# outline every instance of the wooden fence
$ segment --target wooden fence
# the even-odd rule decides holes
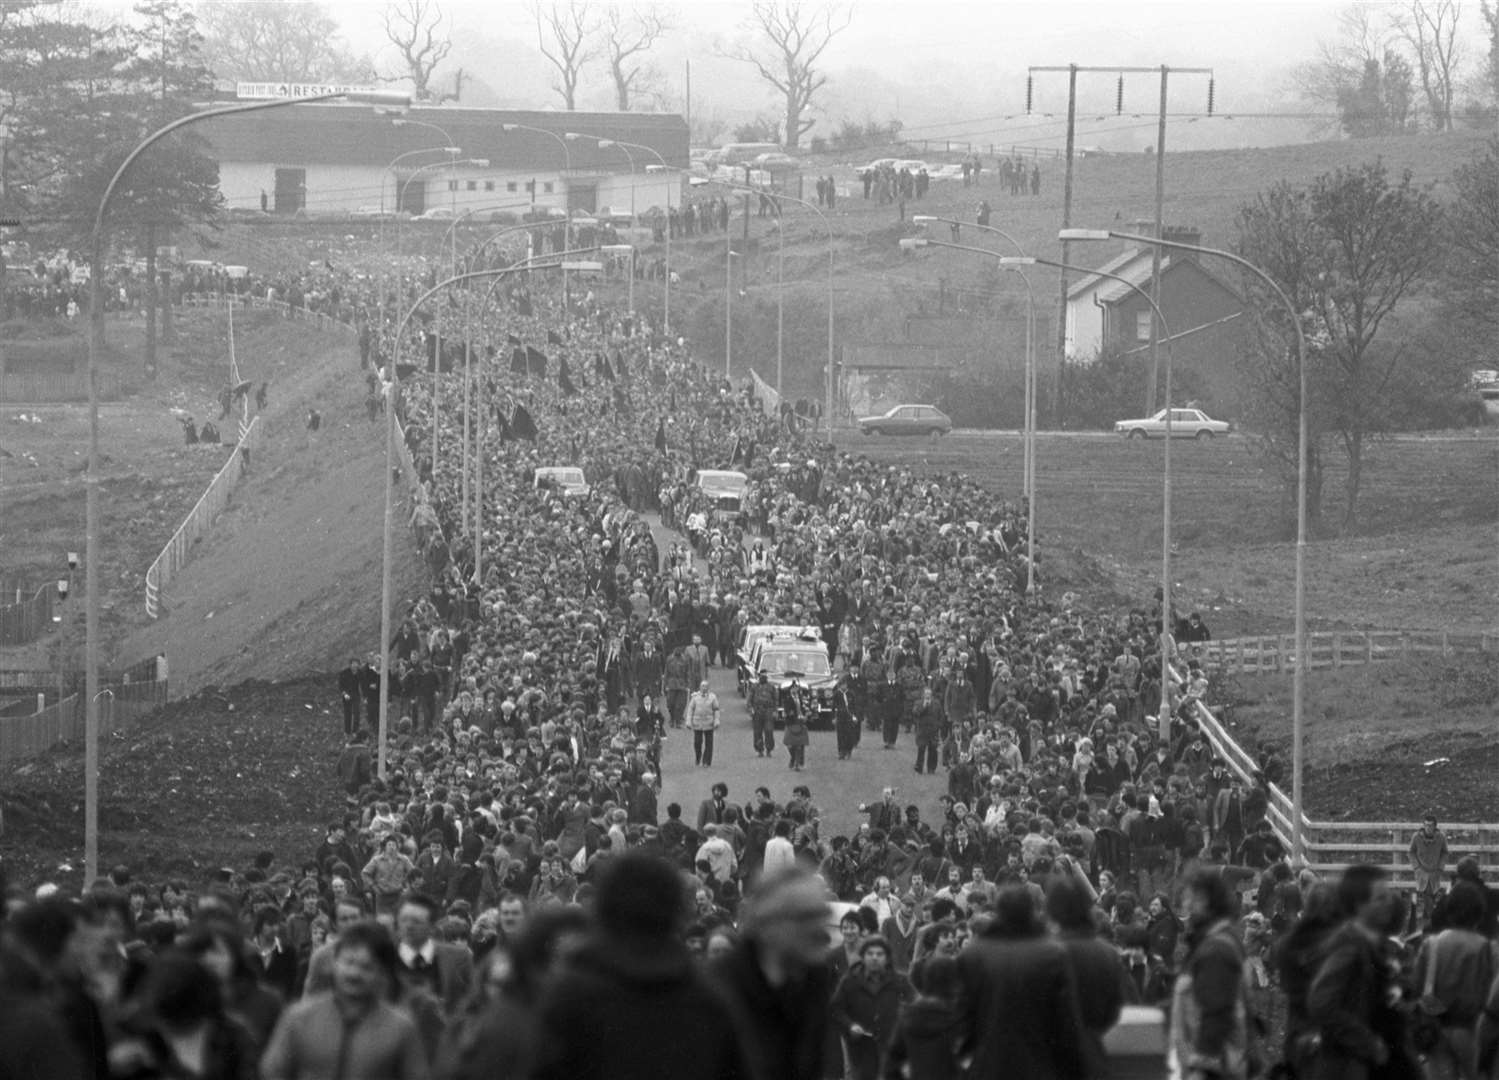
[[[1334,874],[1352,862],[1376,863],[1385,867],[1397,887],[1414,888],[1414,874],[1408,855],[1411,838],[1423,823],[1412,821],[1344,822],[1314,821],[1303,811],[1301,815],[1305,864],[1320,874]],[[1487,877],[1499,873],[1499,823],[1441,823],[1453,860],[1465,855],[1475,855]],[[1194,713],[1209,744],[1227,763],[1231,771],[1248,784],[1253,784],[1259,764],[1237,744],[1209,709],[1199,702]],[[1292,850],[1293,803],[1289,794],[1274,783],[1268,785],[1267,818],[1288,852]]]
[[[146,572],[146,610],[151,619],[159,617],[162,591],[189,559],[193,545],[207,532],[215,519],[228,503],[235,487],[245,467],[245,455],[259,444],[262,428],[260,415],[249,422],[240,441],[193,508]]]
[[[37,588],[31,598],[0,606],[0,646],[11,646],[29,643],[42,635],[44,631],[52,625],[53,607],[57,595],[55,583],[50,582]]]
[[[58,744],[79,742],[84,738],[86,726],[86,710],[82,693],[75,693],[54,704],[24,717],[0,717],[0,767],[35,756]],[[133,720],[155,710],[167,702],[168,684],[162,681],[122,683],[101,687],[99,703],[99,726],[101,734],[121,731]]]
[[[1485,654],[1499,651],[1499,635],[1488,633],[1459,633],[1446,631],[1370,630],[1316,632],[1307,634],[1307,670],[1334,669],[1426,655]],[[1204,666],[1234,673],[1276,673],[1293,671],[1296,665],[1294,635],[1279,635],[1229,639],[1184,645],[1184,650],[1201,660]]]

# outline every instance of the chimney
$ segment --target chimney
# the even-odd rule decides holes
[[[1195,245],[1201,245],[1201,230],[1193,226],[1179,225],[1168,225],[1164,227],[1162,239]],[[1179,258],[1197,260],[1197,252],[1184,251],[1176,251],[1172,253]]]

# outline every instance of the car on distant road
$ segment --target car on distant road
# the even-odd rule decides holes
[[[961,179],[963,175],[962,164],[950,163],[939,166],[935,169],[929,171],[930,178],[935,180],[942,179]]]
[[[800,163],[798,159],[780,151],[773,151],[757,155],[754,159],[754,164],[758,169],[771,172],[782,172],[793,171],[799,167]]]
[[[430,207],[413,219],[417,221],[452,221],[456,215],[452,207]]]
[[[1210,439],[1218,435],[1227,435],[1232,429],[1228,422],[1213,419],[1198,408],[1175,408],[1168,411],[1170,415],[1171,436],[1177,438]],[[1133,438],[1165,437],[1167,430],[1168,410],[1162,409],[1150,417],[1117,421],[1114,426],[1115,432]]]
[[[862,434],[869,435],[946,435],[953,429],[952,421],[945,413],[931,405],[904,404],[895,406],[882,415],[859,418],[857,422]]]
[[[591,489],[581,468],[569,466],[547,466],[534,469],[533,486],[538,489],[547,486],[554,486],[567,496],[587,496]]]

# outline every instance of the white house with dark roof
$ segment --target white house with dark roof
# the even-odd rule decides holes
[[[678,205],[689,160],[688,126],[676,114],[555,112],[418,106],[398,112],[358,103],[320,103],[222,117],[200,123],[192,129],[206,138],[219,164],[221,191],[230,209],[263,209],[274,214],[316,214],[399,208],[415,215],[435,207],[519,213],[531,209],[645,214],[646,210]],[[598,139],[617,141],[602,147]]]

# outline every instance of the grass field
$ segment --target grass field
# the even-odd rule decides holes
[[[1494,536],[1499,517],[1499,442],[1483,435],[1437,439],[1400,439],[1374,444],[1367,456],[1361,529],[1353,538],[1319,540],[1308,549],[1308,608],[1313,627],[1490,629],[1498,623],[1499,565]],[[1288,521],[1277,479],[1263,468],[1249,439],[1234,437],[1173,446],[1173,580],[1185,607],[1200,607],[1217,636],[1279,632],[1290,629],[1293,546],[1285,542]],[[1163,442],[1138,442],[1111,436],[1042,435],[1037,440],[1037,532],[1044,579],[1106,599],[1110,594],[1144,604],[1160,577]],[[958,472],[1011,499],[1020,490],[1023,452],[1018,434],[958,434],[936,441],[851,437],[842,444],[877,461],[935,473]],[[1330,494],[1342,478],[1328,475]]]

